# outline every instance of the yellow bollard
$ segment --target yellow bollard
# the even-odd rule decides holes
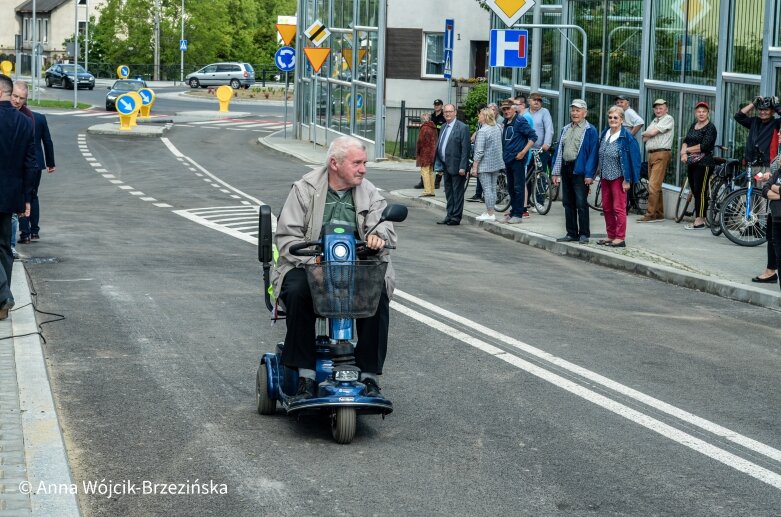
[[[1,62],[0,63],[0,72],[1,70],[4,75],[10,75],[13,69],[13,64],[11,61],[5,60]]]
[[[233,96],[233,89],[229,86],[223,85],[218,87],[216,91],[216,96],[219,102],[219,112],[228,112],[229,105],[231,100]]]
[[[136,100],[128,94],[123,94],[117,98],[116,103],[117,111],[120,121],[120,130],[132,131],[131,122],[133,115],[137,110]]]
[[[142,102],[141,96],[135,91],[132,91],[125,94],[130,96],[134,99],[135,103],[135,108],[134,112],[130,115],[130,126],[133,127],[137,126],[136,120],[138,116],[139,112],[141,108]]]
[[[149,118],[152,107],[156,100],[156,96],[153,90],[149,88],[143,88],[138,91],[138,94],[142,97],[142,102],[140,110],[140,118]]]

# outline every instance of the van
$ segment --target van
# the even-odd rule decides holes
[[[255,84],[255,73],[253,68],[249,63],[233,62],[222,62],[208,65],[195,72],[191,73],[186,76],[186,81],[191,88],[205,88],[209,86],[228,85],[235,89],[243,87],[246,89]]]

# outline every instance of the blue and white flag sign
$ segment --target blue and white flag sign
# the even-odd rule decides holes
[[[527,68],[527,54],[528,30],[491,30],[490,39],[490,66],[495,67],[510,67]]]

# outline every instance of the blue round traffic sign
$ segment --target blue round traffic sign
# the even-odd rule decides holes
[[[129,67],[125,66],[121,66],[120,69],[120,75],[124,77],[130,76],[129,75]]]
[[[147,88],[141,88],[137,92],[141,98],[143,107],[151,104],[155,97],[154,93],[151,89]]]
[[[116,103],[116,107],[118,112],[124,115],[130,115],[135,112],[137,107],[135,99],[128,94],[124,94],[117,98]]]
[[[295,66],[295,49],[288,46],[282,46],[275,54],[275,63],[279,70],[283,72],[288,72],[294,70]]]

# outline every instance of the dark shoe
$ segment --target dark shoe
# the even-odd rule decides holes
[[[776,283],[778,280],[778,274],[773,274],[772,276],[764,278],[757,276],[751,279],[753,281],[751,282],[762,283]]]
[[[367,378],[361,381],[366,385],[365,394],[366,397],[382,397],[381,393],[380,388],[376,382],[371,378]]]
[[[459,221],[450,220],[445,223],[447,225],[453,226],[460,225],[460,221]]]
[[[571,242],[576,241],[579,239],[570,236],[568,235],[564,235],[566,236],[556,239],[556,242]]]
[[[483,198],[482,198],[478,196],[474,196],[466,199],[467,202],[483,202]]]
[[[39,240],[40,238],[38,234],[31,234],[31,239],[34,240]]]
[[[18,241],[19,244],[30,244],[31,242],[31,240],[29,236],[27,237],[21,237]]]
[[[589,237],[582,235],[581,235],[578,240],[580,244],[585,244],[589,243]]]
[[[621,248],[625,248],[627,246],[626,245],[625,241],[618,242],[620,243],[611,242],[608,244],[605,245],[609,247]]]
[[[15,303],[13,299],[6,299],[0,306],[0,321],[8,318],[9,311],[14,307]]]
[[[612,242],[610,239],[601,239],[596,242],[597,245],[609,246]]]
[[[444,219],[446,220],[438,221],[437,220],[436,224],[445,225],[449,224],[450,220],[448,219]]]
[[[442,176],[438,175],[437,175],[435,179],[435,189],[440,189],[442,180]]]
[[[291,398],[291,402],[296,402],[309,399],[315,397],[316,382],[312,379],[303,377],[299,377],[298,384],[298,388],[296,394]]]
[[[418,184],[417,184],[412,188],[418,189],[422,189],[424,188],[423,184],[422,179],[421,179]]]

